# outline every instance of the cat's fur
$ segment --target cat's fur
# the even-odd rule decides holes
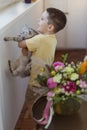
[[[10,60],[8,60],[9,69],[13,76],[16,76],[25,77],[30,75],[31,63],[31,55],[33,55],[29,52],[28,51],[28,56],[25,56],[21,53],[19,57],[14,61]],[[8,37],[4,37],[4,40],[7,41],[14,41],[19,42],[23,40],[31,38],[39,33],[37,32],[33,29],[28,27],[29,26],[25,26],[25,28],[24,26],[20,34],[15,37],[10,36]]]

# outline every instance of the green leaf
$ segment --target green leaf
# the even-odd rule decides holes
[[[45,85],[46,85],[47,77],[44,75],[42,75],[38,74],[36,79],[34,80],[36,80],[40,83],[38,84]]]
[[[61,55],[61,58],[64,63],[66,62],[68,57],[68,53]]]
[[[82,75],[82,79],[86,81],[87,83],[87,72],[86,72]]]
[[[62,97],[55,97],[54,96],[53,101],[54,106],[55,104],[60,102],[62,99]]]

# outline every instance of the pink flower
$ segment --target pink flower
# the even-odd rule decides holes
[[[54,61],[53,66],[57,72],[59,69],[64,67],[64,63],[57,61],[59,62],[55,62]]]
[[[48,88],[52,88],[51,89],[56,87],[57,85],[57,83],[53,81],[53,78],[50,78],[47,80],[47,84]]]
[[[54,93],[53,91],[49,91],[47,94],[47,97],[51,97],[55,94]]]
[[[85,81],[80,80],[80,86],[79,84],[80,88],[87,88],[87,85]]]
[[[68,82],[67,83],[62,85],[62,88],[64,88],[65,92],[69,92],[67,93],[71,92],[75,92],[76,90],[76,84],[74,82],[70,81]]]

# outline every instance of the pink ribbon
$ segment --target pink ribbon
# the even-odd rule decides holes
[[[45,125],[47,124],[50,116],[50,108],[52,104],[52,101],[50,100],[48,101],[47,102],[47,103],[43,112],[42,118],[39,120],[38,120],[34,118],[34,119],[38,124]]]

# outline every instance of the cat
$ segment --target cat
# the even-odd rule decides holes
[[[31,57],[32,53],[30,52],[28,52],[28,56],[25,56],[21,53],[19,57],[16,59],[14,60],[16,61],[10,60],[8,60],[9,69],[12,75],[15,76],[26,77],[30,75],[31,63]],[[12,41],[19,42],[23,40],[31,38],[38,34],[38,32],[31,28],[27,26],[24,26],[22,29],[22,30],[18,35],[14,37],[15,36],[11,37],[13,36],[6,37],[8,36],[4,37],[4,41]]]

